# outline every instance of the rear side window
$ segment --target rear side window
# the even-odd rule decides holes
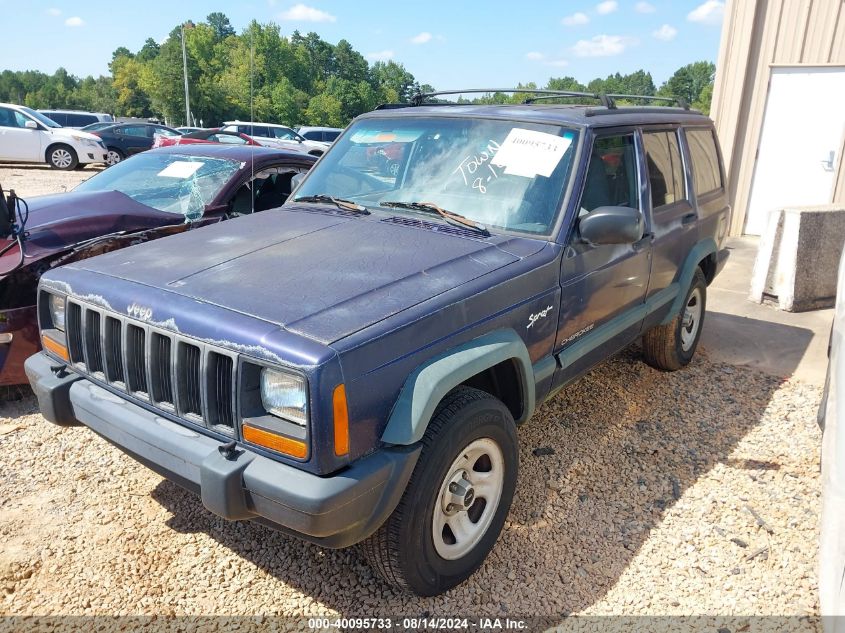
[[[67,114],[67,121],[65,125],[73,127],[82,127],[89,124],[97,121],[97,117],[93,115],[79,114]]]
[[[323,140],[327,142],[332,142],[336,140],[340,133],[335,131],[328,131],[324,133],[324,138]]]
[[[676,131],[663,131],[661,132],[645,132],[643,136],[650,182],[653,208],[657,209],[664,206],[670,205],[686,198],[683,167]]]
[[[700,196],[723,188],[720,167],[715,139],[712,130],[706,129],[686,129],[686,134],[692,165],[693,178],[696,194]]]
[[[41,112],[46,116],[62,126],[69,125],[67,121],[67,115],[62,113],[52,112]]]
[[[148,126],[128,126],[119,130],[119,134],[120,133],[127,136],[142,137],[148,137]]]

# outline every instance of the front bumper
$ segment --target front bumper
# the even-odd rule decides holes
[[[50,420],[49,412],[68,409],[68,413],[125,452],[163,476],[199,494],[206,508],[228,520],[255,519],[326,547],[337,548],[349,546],[366,538],[383,523],[399,502],[419,456],[420,445],[386,448],[358,460],[344,470],[331,476],[321,477],[257,454],[239,444],[233,454],[225,456],[221,452],[222,442],[200,434],[133,403],[75,374],[57,378],[54,362],[41,352],[27,360],[26,369],[44,415]]]
[[[40,349],[39,333],[36,318],[36,306],[4,310],[0,311],[0,368],[0,386],[24,385],[28,382],[24,367],[25,360]]]
[[[80,164],[102,163],[106,162],[108,151],[100,147],[94,147],[86,145],[76,147],[78,160]]]

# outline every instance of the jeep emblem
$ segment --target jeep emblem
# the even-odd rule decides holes
[[[152,316],[152,309],[148,307],[142,306],[134,302],[127,307],[127,312],[129,316],[134,317],[143,321],[149,320]]]

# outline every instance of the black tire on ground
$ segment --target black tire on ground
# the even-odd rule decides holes
[[[78,163],[78,158],[74,149],[68,145],[58,144],[49,148],[46,155],[47,161],[51,168],[62,170],[71,170],[75,169]]]
[[[360,546],[371,566],[388,582],[422,596],[437,595],[463,582],[480,566],[496,542],[510,508],[516,484],[518,465],[518,440],[512,415],[502,402],[486,392],[462,386],[450,392],[438,406],[422,440],[423,447],[418,462],[400,503],[384,524]],[[447,523],[456,519],[461,526],[468,527],[466,539],[459,541]],[[456,498],[455,491],[464,504],[460,507],[447,502]],[[438,531],[435,526],[441,524],[440,539],[435,545]],[[438,552],[448,549],[444,557]],[[463,487],[455,485],[456,477]]]
[[[120,149],[113,147],[107,147],[107,157],[106,164],[108,166],[112,166],[120,162],[125,159],[125,155]]]
[[[643,333],[643,352],[645,361],[651,366],[661,370],[674,371],[686,366],[694,356],[700,337],[706,311],[706,294],[707,286],[705,277],[701,269],[697,267],[680,311],[669,323],[655,326]]]

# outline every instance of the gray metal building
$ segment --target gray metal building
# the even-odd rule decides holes
[[[719,133],[729,179],[734,210],[730,234],[761,234],[770,210],[776,207],[834,203],[845,204],[845,70],[845,0],[727,0],[711,112]]]

